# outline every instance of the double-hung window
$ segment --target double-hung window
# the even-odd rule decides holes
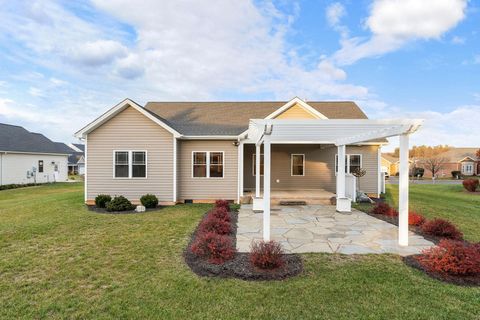
[[[224,170],[224,153],[215,151],[196,151],[192,153],[192,176],[195,178],[223,178]]]
[[[362,155],[358,154],[346,154],[345,157],[345,171],[347,174],[351,174],[353,172],[357,169],[360,169],[362,166]],[[338,153],[335,157],[335,173],[339,172],[338,171]]]
[[[114,151],[114,178],[147,178],[147,151]]]
[[[305,155],[303,154],[292,154],[291,157],[291,176],[304,176],[305,174]]]

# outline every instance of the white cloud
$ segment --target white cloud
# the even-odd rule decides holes
[[[336,2],[329,5],[326,10],[326,14],[327,20],[330,26],[337,26],[339,23],[341,19],[346,13],[345,8],[341,3],[337,2]]]
[[[70,60],[79,64],[94,67],[112,63],[115,59],[127,56],[127,48],[117,41],[109,40],[96,40],[83,43],[79,43],[73,47],[68,49],[66,53],[66,59]]]
[[[370,15],[366,20],[365,27],[373,33],[369,39],[355,38],[341,40],[342,48],[334,54],[334,60],[341,65],[351,64],[363,58],[378,56],[398,49],[410,41],[421,39],[427,40],[440,38],[443,34],[456,26],[465,16],[467,0],[375,0],[371,7]]]
[[[462,45],[466,43],[466,39],[463,37],[458,36],[454,36],[451,40],[451,43],[459,45]]]

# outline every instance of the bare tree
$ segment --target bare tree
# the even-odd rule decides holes
[[[443,169],[445,165],[448,161],[448,158],[437,156],[431,155],[433,156],[422,158],[421,162],[424,168],[432,173],[432,177],[435,177],[438,172]]]

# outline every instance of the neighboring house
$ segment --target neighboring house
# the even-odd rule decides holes
[[[394,176],[398,175],[399,171],[399,158],[396,157],[388,153],[382,153],[381,157],[381,171],[386,173],[390,176]],[[412,164],[413,166],[414,161],[410,159],[409,162],[409,167],[411,170]]]
[[[478,147],[474,148],[452,148],[447,151],[442,153],[437,156],[442,157],[446,159],[446,162],[439,171],[437,177],[451,177],[451,171],[460,171],[463,176],[467,176],[480,175],[480,160],[476,156],[476,151],[480,149]],[[430,171],[426,169],[424,177],[433,177]],[[422,167],[421,161],[418,161],[417,167]]]
[[[83,139],[85,143],[86,177],[85,182],[85,201],[92,204],[97,194],[123,195],[136,203],[146,193],[154,193],[164,205],[180,202],[210,202],[216,199],[239,201],[246,193],[255,190],[255,143],[244,139],[251,119],[306,119],[368,119],[363,111],[353,102],[307,102],[296,98],[287,102],[149,102],[143,107],[128,99],[117,105],[76,133],[76,137]],[[333,142],[316,140],[319,142],[276,142],[271,149],[271,190],[325,190],[332,193],[336,192],[337,147]],[[371,141],[346,145],[345,169],[347,174],[357,167],[365,168],[367,172],[361,179],[362,190],[376,197],[380,192],[380,147],[388,141],[383,138]],[[260,169],[263,174],[263,150]]]
[[[66,145],[62,143],[52,141],[41,134],[29,132],[22,127],[18,126],[0,123],[0,185],[13,184],[36,183],[41,183],[61,181],[66,181],[68,178],[67,170],[68,156],[74,151]]]
[[[74,152],[69,156],[68,161],[68,173],[72,175],[84,175],[85,173],[85,167],[84,148],[84,144],[77,144],[71,143],[73,144],[69,144],[69,146]]]

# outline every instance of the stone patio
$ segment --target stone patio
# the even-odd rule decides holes
[[[278,206],[272,207],[271,216],[271,239],[281,243],[286,252],[297,253],[316,253],[320,252],[349,254],[392,253],[404,256],[418,253],[434,244],[420,236],[409,232],[409,247],[402,247],[398,245],[398,227],[368,215],[353,208],[351,214],[336,213],[335,207],[328,205],[309,205],[307,206]],[[263,213],[253,213],[251,205],[242,205],[239,214],[237,236],[237,249],[241,252],[248,252],[252,240],[262,240]]]

